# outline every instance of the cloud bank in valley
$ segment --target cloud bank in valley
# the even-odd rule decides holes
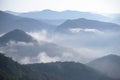
[[[19,42],[11,41],[7,43],[7,46],[0,47],[0,51],[6,54],[6,55],[11,57],[15,60],[19,62],[24,64],[33,63],[43,63],[61,61],[73,61],[85,63],[98,57],[110,54],[119,54],[120,47],[119,44],[120,36],[119,32],[110,32],[102,33],[98,34],[98,31],[93,29],[87,30],[89,29],[81,29],[86,33],[76,33],[71,35],[67,34],[55,34],[51,36],[49,35],[51,34],[46,31],[47,30],[43,30],[39,32],[28,32],[33,38],[37,40],[37,42],[29,42],[31,43]],[[91,32],[93,33],[88,33]]]
[[[77,28],[70,28],[69,31],[73,33],[86,32],[99,33],[100,34],[101,33],[105,33],[96,29],[89,29],[85,28],[87,29]]]

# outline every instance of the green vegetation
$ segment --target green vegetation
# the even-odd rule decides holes
[[[85,65],[80,63],[70,62],[62,62],[48,63],[32,64],[22,65],[14,61],[10,58],[5,56],[2,54],[0,54],[0,80],[113,80],[108,77],[107,77],[99,72]]]

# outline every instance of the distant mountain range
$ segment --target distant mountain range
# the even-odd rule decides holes
[[[111,18],[100,15],[87,12],[72,11],[66,10],[68,11],[57,12],[59,11],[46,10],[42,10],[44,11],[39,11],[23,13],[19,13],[10,11],[0,11],[0,80],[120,80],[120,56],[116,55],[109,55],[98,58],[94,60],[92,58],[97,57],[98,55],[102,55],[107,52],[110,51],[114,54],[114,52],[119,52],[119,45],[120,29],[120,25],[115,23],[120,23],[119,22],[119,14],[114,15],[117,16],[111,21]],[[34,38],[33,35],[37,37],[41,36],[35,31],[40,31],[42,30],[45,29],[45,35],[41,33],[43,38],[45,37],[45,41],[40,40],[40,41]],[[86,61],[91,61],[87,64],[78,63],[81,62],[86,62]],[[66,35],[65,33],[71,33],[70,35]],[[75,62],[65,62],[67,61],[77,61]],[[108,21],[115,22],[113,23],[107,22],[105,21]],[[50,36],[50,42],[48,37],[45,36],[49,36],[48,35]],[[97,33],[99,34],[92,34],[94,33],[98,32]],[[35,34],[31,32],[35,32],[37,34]],[[78,33],[79,34],[74,34],[74,33]],[[56,33],[61,33],[59,34]]]
[[[4,33],[9,31],[12,30],[17,29],[21,29],[27,31],[31,31],[45,29],[51,30],[54,26],[49,24],[45,23],[44,22],[29,18],[26,18],[18,16],[13,15],[2,11],[0,11],[0,33]]]
[[[20,16],[27,17],[35,19],[51,20],[56,20],[60,19],[58,20],[62,19],[65,20],[70,19],[74,19],[83,18],[97,20],[104,20],[109,19],[107,17],[97,14],[86,12],[73,11],[69,10],[59,12],[57,11],[48,10],[45,10],[41,11],[29,12],[20,14]]]
[[[96,29],[102,31],[110,31],[108,30],[112,31],[111,30],[115,31],[120,30],[120,26],[116,24],[112,23],[98,21],[96,20],[92,20],[81,18],[80,19],[70,20],[65,21],[64,23],[60,25],[56,28],[56,32],[69,32],[70,29],[78,28],[83,29]]]
[[[25,31],[34,31],[39,30],[39,31],[43,29],[45,29],[49,31],[60,30],[60,31],[65,30],[66,32],[66,29],[71,28],[90,28],[106,30],[118,30],[119,26],[119,25],[111,23],[105,22],[97,21],[97,19],[91,20],[91,18],[83,17],[82,15],[82,14],[86,15],[90,13],[81,13],[81,15],[80,14],[80,12],[73,11],[72,13],[72,11],[56,12],[48,10],[43,10],[45,11],[38,12],[34,12],[30,13],[30,17],[26,18],[28,16],[20,17],[20,15],[15,16],[15,15],[10,14],[7,12],[0,11],[0,18],[1,16],[0,23],[0,33],[4,33],[14,29],[21,29]],[[57,15],[56,13],[59,13],[61,15],[65,13],[66,15],[71,14],[75,13],[73,14],[79,13],[80,17],[81,16],[84,18],[75,19],[77,18],[79,17],[74,18],[71,18],[70,17],[70,16],[73,17],[75,16],[70,15],[68,16],[69,18],[67,18],[66,19],[65,16],[63,16],[62,15],[63,18],[62,17]],[[58,19],[47,19],[42,19],[42,17],[50,18],[50,17],[51,15],[52,17],[51,18],[54,18],[53,16],[56,16],[54,17],[56,18],[58,17]],[[39,20],[35,18],[32,18],[32,15],[37,17],[38,19],[41,15],[41,18]],[[22,15],[26,14],[25,15],[29,14],[29,13],[23,13],[25,14],[20,14]],[[94,16],[91,16],[96,14],[91,14],[90,17],[94,17]],[[99,17],[95,17],[96,18],[100,19]],[[66,20],[68,19],[73,19],[71,20]],[[54,12],[55,14],[54,15],[53,14]],[[104,18],[103,20],[105,20]],[[56,24],[57,26],[55,26]],[[57,29],[55,28],[57,27]],[[87,19],[84,19],[85,18]],[[64,18],[63,20],[64,17],[65,19]]]
[[[18,13],[10,11],[5,11],[8,13],[24,17],[31,18],[44,21],[44,22],[55,25],[59,25],[63,23],[65,20],[72,19],[84,18],[94,20],[106,21],[110,21],[110,18],[99,14],[87,12],[74,11],[70,10],[63,11],[59,12],[60,11],[55,11],[47,9],[46,10],[38,11],[29,12],[23,13]]]
[[[31,18],[46,22],[47,23],[55,25],[59,25],[65,21],[65,20],[72,19],[84,18],[92,20],[97,20],[101,21],[110,22],[118,24],[120,24],[119,20],[120,16],[120,14],[106,14],[111,16],[106,16],[99,14],[87,12],[74,11],[70,10],[63,11],[59,12],[61,11],[55,11],[47,9],[46,10],[38,11],[28,12],[24,13],[24,12],[22,13],[10,11],[6,11],[4,12],[9,13],[15,15],[24,17]]]
[[[15,12],[7,10],[8,11],[3,11],[10,14],[18,16],[17,15],[21,14],[22,13],[16,12]]]
[[[22,65],[14,61],[10,58],[7,57],[0,53],[0,80],[114,80],[110,78],[95,70],[91,68],[86,66],[86,65],[80,63],[70,62],[59,62],[51,63],[41,64],[43,63],[36,64]]]
[[[114,55],[109,55],[102,57],[94,60],[88,63],[89,66],[107,75],[110,77],[114,78],[119,80],[120,78],[120,56]]]

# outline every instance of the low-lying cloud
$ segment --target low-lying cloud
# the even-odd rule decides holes
[[[89,32],[98,33],[104,33],[102,31],[95,29],[89,29],[85,28],[87,29],[77,28],[70,28],[69,31],[73,33],[85,32]]]
[[[26,32],[39,42],[43,41],[50,42],[51,40],[49,37],[47,30],[40,30],[42,31],[32,32]]]
[[[120,55],[120,48],[119,44],[120,38],[120,33],[118,32],[106,32],[102,33],[94,29],[82,29],[85,33],[69,34],[53,34],[46,32],[48,31],[43,30],[39,32],[31,32],[27,33],[30,34],[33,38],[37,40],[37,42],[29,42],[31,43],[21,42],[9,41],[6,46],[4,46],[0,47],[0,52],[4,53],[8,56],[13,58],[15,60],[23,64],[34,63],[43,63],[61,61],[73,61],[85,63],[90,61],[98,57],[99,57],[110,54],[116,54]],[[78,32],[79,32],[82,30],[80,29],[76,30],[72,30]],[[88,32],[92,32],[93,33],[88,33]],[[98,34],[99,33],[101,34]]]
[[[62,46],[60,46],[56,44],[47,42],[42,42],[41,44],[34,42],[36,43],[31,43],[19,42],[11,41],[7,43],[7,46],[0,47],[0,51],[4,53],[8,56],[13,58],[14,60],[24,64],[33,63],[44,63],[48,62],[63,61],[75,61],[78,60],[76,61],[80,60],[80,61],[83,59],[79,58],[81,57],[79,53],[78,52],[71,48],[67,48]],[[77,55],[78,55],[79,54],[79,57],[74,57]]]
[[[36,56],[34,57],[24,57],[24,58],[20,60],[20,63],[26,64],[31,63],[44,63],[53,62],[60,61],[60,58],[58,57],[51,57],[49,56],[44,52],[40,53]]]

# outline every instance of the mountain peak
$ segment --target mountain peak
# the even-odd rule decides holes
[[[19,42],[17,41],[24,42],[32,42],[33,40],[33,38],[25,32],[19,29],[16,29],[7,33],[1,37],[0,38],[0,43],[4,44],[10,41],[14,41]]]
[[[93,62],[99,62],[97,63],[102,62],[106,62],[104,61],[111,62],[112,61],[113,63],[113,61],[116,62],[116,61],[119,62],[120,62],[120,56],[113,54],[109,54],[111,55],[107,55],[97,59],[92,61]],[[90,61],[90,63],[91,63],[91,62]]]
[[[115,60],[119,58],[120,60],[120,56],[112,54],[105,56],[100,59],[111,59],[109,60],[114,59]]]
[[[8,32],[11,33],[25,33],[25,32],[19,29],[13,29],[15,30]]]
[[[4,17],[13,18],[16,16],[3,11],[0,11],[0,17]]]
[[[58,26],[57,25],[56,32],[65,32],[65,33],[69,32],[69,29],[72,28],[76,28],[89,29],[94,29],[99,30],[104,32],[105,31],[118,31],[120,28],[120,26],[116,24],[102,21],[94,20],[87,19],[83,18],[79,18],[79,19],[70,20],[66,20],[65,22]]]
[[[119,68],[120,64],[120,56],[111,54],[106,56],[105,56],[101,58],[99,58],[88,63],[89,66],[107,75],[110,77],[117,79],[120,79],[120,66]]]
[[[111,54],[107,55],[107,57],[117,57],[119,56],[114,54]]]

